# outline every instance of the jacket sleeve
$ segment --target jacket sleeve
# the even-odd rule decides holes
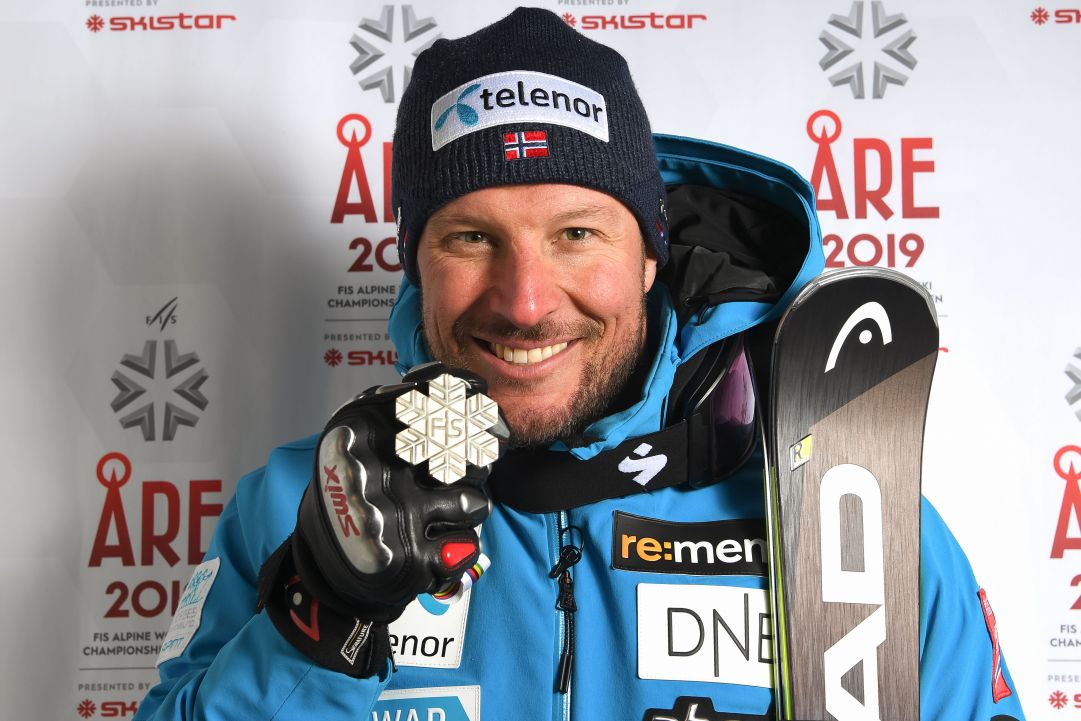
[[[264,612],[254,615],[259,570],[263,562],[294,528],[298,503],[309,478],[315,437],[274,450],[266,467],[243,477],[217,524],[204,561],[219,559],[218,571],[205,595],[199,625],[182,654],[158,665],[160,680],[141,703],[134,721],[166,720],[225,721],[297,718],[314,713],[323,721],[364,718],[389,679],[389,668],[382,678],[355,679],[314,664],[282,638]]]
[[[923,502],[921,540],[921,721],[1023,721],[1024,715],[999,642],[994,617],[984,591],[978,585],[966,556],[936,510],[925,498]]]

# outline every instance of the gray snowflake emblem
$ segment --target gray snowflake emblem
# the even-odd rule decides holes
[[[395,43],[394,38],[395,5],[383,5],[379,19],[364,18],[357,27],[363,32],[353,34],[350,43],[358,55],[350,65],[351,72],[357,76],[366,71],[382,59],[387,59],[371,72],[357,79],[360,87],[365,90],[378,89],[385,103],[395,102],[395,68],[401,66],[402,90],[409,84],[412,67],[412,60],[442,36],[439,32],[433,32],[438,25],[432,17],[418,19],[412,5],[400,5],[401,27],[401,42]]]
[[[181,353],[174,339],[161,342],[164,348],[164,363],[159,365],[157,361],[158,340],[147,340],[140,355],[124,354],[119,365],[152,383],[165,383],[171,387],[172,395],[164,403],[162,414],[162,441],[173,441],[180,426],[195,427],[199,417],[183,406],[187,405],[203,412],[209,403],[200,388],[209,376],[201,366],[182,380],[177,377],[200,363],[197,353]],[[149,391],[124,370],[117,369],[110,379],[119,391],[110,404],[114,413],[119,413]],[[155,401],[151,400],[118,418],[122,428],[140,428],[144,441],[153,441],[157,439]],[[158,373],[159,366],[163,372],[161,379]]]
[[[428,396],[414,389],[396,398],[396,418],[408,427],[395,436],[395,451],[400,458],[413,465],[429,460],[429,474],[445,484],[453,483],[465,475],[467,462],[479,467],[492,463],[498,456],[498,439],[487,431],[499,422],[498,407],[492,399],[483,394],[467,395],[468,384],[463,380],[448,374],[441,374],[428,383]]]
[[[1066,364],[1065,373],[1069,379],[1073,382],[1073,386],[1067,393],[1065,397],[1068,404],[1072,407],[1081,400],[1081,369],[1072,364]],[[1077,348],[1074,352],[1073,358],[1081,362],[1081,348]],[[1074,412],[1078,419],[1081,420],[1081,406]]]
[[[883,99],[888,84],[905,85],[909,77],[904,70],[914,70],[917,61],[909,49],[917,38],[913,30],[907,27],[908,22],[904,14],[889,15],[881,1],[871,2],[871,37],[865,37],[864,16],[865,0],[858,0],[852,3],[848,16],[832,14],[827,24],[853,38],[860,51],[828,30],[823,30],[819,38],[828,50],[818,63],[823,71],[829,71],[854,53],[857,61],[834,72],[827,78],[833,86],[848,85],[855,99],[865,98],[865,60],[873,65],[872,98]]]

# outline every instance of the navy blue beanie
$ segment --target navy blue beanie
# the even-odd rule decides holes
[[[419,55],[399,106],[393,143],[392,198],[398,225],[398,249],[407,277],[418,286],[417,242],[429,216],[444,204],[471,192],[493,186],[536,183],[565,183],[596,189],[619,199],[635,216],[659,266],[668,260],[668,230],[665,212],[665,189],[658,171],[649,122],[623,57],[612,49],[584,37],[549,10],[520,7],[504,19],[457,40],[440,39]]]

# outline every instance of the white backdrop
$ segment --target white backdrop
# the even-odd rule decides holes
[[[8,0],[0,6],[0,266],[1,508],[0,717],[15,719],[126,718],[156,676],[152,666],[173,606],[240,474],[261,464],[271,446],[318,430],[340,400],[391,375],[394,356],[383,324],[399,277],[385,195],[394,110],[415,52],[436,38],[461,36],[511,10],[493,1],[396,3],[209,0]],[[1081,487],[1069,461],[1081,466],[1081,372],[1076,275],[1081,266],[1078,132],[1081,11],[1068,4],[925,0],[779,2],[640,0],[540,0],[591,36],[626,55],[657,131],[717,140],[780,158],[817,182],[828,255],[837,263],[874,263],[901,268],[932,290],[940,312],[943,348],[933,389],[924,487],[966,549],[997,613],[1005,652],[1030,720],[1081,716],[1081,575]]]

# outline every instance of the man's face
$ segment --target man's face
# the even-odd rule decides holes
[[[487,380],[490,394],[501,406],[518,445],[542,445],[577,433],[598,418],[635,368],[645,340],[645,293],[653,283],[657,263],[646,255],[640,229],[633,215],[621,202],[604,193],[572,185],[542,184],[488,188],[465,195],[440,208],[427,222],[418,247],[425,333],[433,356],[449,365],[469,369]]]

